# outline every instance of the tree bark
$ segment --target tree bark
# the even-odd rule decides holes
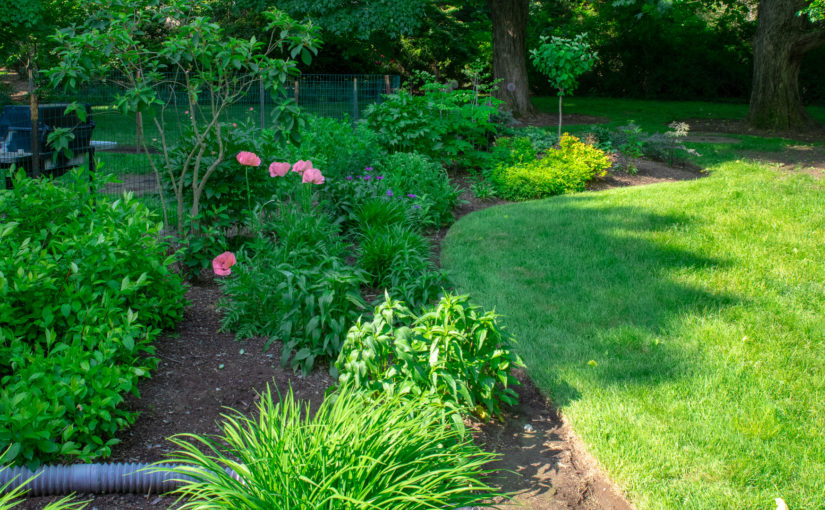
[[[534,108],[529,98],[529,91],[526,64],[526,30],[529,12],[529,0],[487,0],[491,15],[493,42],[493,76],[495,80],[501,80],[495,92],[497,98],[504,100],[515,116],[520,117],[529,116],[534,113]]]
[[[758,24],[754,42],[754,74],[748,121],[752,126],[763,129],[800,131],[814,128],[816,123],[803,108],[798,82],[799,70],[805,53],[825,43],[825,26],[821,23],[812,23],[805,17],[796,14],[807,5],[807,0],[760,0],[758,8]]]

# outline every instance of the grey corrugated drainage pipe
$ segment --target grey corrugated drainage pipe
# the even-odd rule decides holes
[[[64,466],[44,466],[34,471],[21,467],[8,467],[0,471],[0,486],[10,483],[8,491],[22,485],[33,476],[37,477],[25,484],[30,496],[60,495],[72,493],[162,493],[174,489],[179,483],[174,482],[175,479],[192,480],[192,478],[167,470],[157,471],[157,466],[144,463],[113,463],[111,464],[80,464]],[[178,465],[167,464],[170,470]]]
[[[22,467],[7,467],[0,471],[0,486],[10,483],[8,490],[12,490],[30,480],[26,485],[28,496],[64,495],[71,493],[136,493],[140,494],[168,492],[181,484],[175,480],[194,480],[193,478],[167,470],[158,471],[156,466],[144,463],[112,463],[108,464],[82,464],[63,466],[44,466],[35,471]],[[463,507],[455,510],[484,510],[480,507]],[[236,479],[240,478],[227,467],[227,472]],[[171,470],[180,464],[166,464]],[[33,475],[38,475],[31,481]]]

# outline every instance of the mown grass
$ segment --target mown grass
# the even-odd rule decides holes
[[[614,127],[625,124],[631,120],[648,132],[665,131],[668,124],[676,120],[695,119],[744,119],[748,111],[748,105],[735,103],[717,103],[693,101],[654,101],[631,99],[619,99],[595,97],[588,98],[572,96],[563,100],[563,113],[572,113],[609,118],[608,126]],[[558,97],[538,97],[533,99],[533,103],[541,110],[553,114],[557,112],[558,104]],[[810,106],[806,109],[818,122],[825,123],[825,107]]]
[[[736,157],[737,144],[698,159],[709,166],[710,177],[698,180],[578,194],[487,209],[463,218],[447,233],[441,260],[461,290],[471,293],[477,301],[503,314],[536,383],[558,404],[593,453],[640,509],[773,509],[775,497],[782,497],[790,508],[825,508],[825,452],[821,440],[825,421],[825,264],[825,182]],[[745,137],[743,143],[761,146],[762,142]],[[648,103],[656,112],[663,110],[659,103]]]

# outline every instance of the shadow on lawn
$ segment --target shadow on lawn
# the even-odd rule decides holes
[[[681,343],[673,331],[685,317],[699,317],[740,302],[740,297],[714,292],[701,284],[696,271],[712,272],[731,264],[721,252],[708,256],[684,242],[684,235],[700,226],[701,219],[679,210],[660,215],[645,208],[611,204],[609,198],[584,194],[488,209],[459,222],[448,234],[442,261],[455,277],[461,291],[468,291],[487,306],[495,306],[519,342],[519,349],[538,385],[551,391],[551,398],[560,407],[580,397],[578,388],[564,375],[574,369],[583,377],[597,379],[600,384],[642,385],[655,383],[684,375],[697,367],[694,359],[698,346]]]

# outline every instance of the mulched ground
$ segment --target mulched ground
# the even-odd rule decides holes
[[[260,391],[269,384],[283,392],[291,388],[298,399],[309,400],[316,407],[333,381],[328,374],[328,367],[320,366],[305,378],[279,367],[280,348],[276,343],[263,354],[264,339],[236,341],[232,334],[218,332],[220,317],[215,307],[221,291],[213,282],[191,287],[186,295],[191,303],[175,335],[165,336],[156,342],[159,365],[153,377],[140,385],[141,399],[131,398],[128,407],[141,413],[134,426],[120,434],[121,443],[113,448],[112,462],[152,462],[160,460],[174,448],[165,438],[178,433],[216,434],[219,417],[229,409],[252,413]],[[496,481],[503,489],[517,493],[515,501],[525,507],[539,510],[562,509],[631,509],[615,488],[599,471],[595,462],[584,450],[570,428],[524,373],[518,373],[523,385],[519,388],[520,404],[506,413],[502,420],[474,424],[475,436],[479,444],[503,455],[497,466],[512,471]],[[152,510],[174,507],[174,497],[154,494],[111,494],[107,495],[83,495],[91,509]],[[27,499],[21,508],[41,509],[56,498],[37,497]]]

